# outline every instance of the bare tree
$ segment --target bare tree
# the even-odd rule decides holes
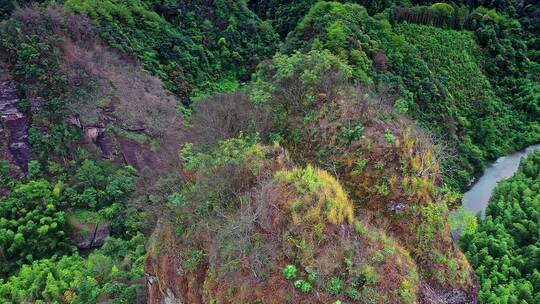
[[[256,105],[249,101],[247,97],[242,93],[238,92],[232,93],[218,94],[203,101],[198,104],[191,122],[192,143],[207,147],[215,145],[218,141],[239,136],[242,133],[253,133],[257,132],[264,136],[269,133],[272,123],[272,115],[269,109],[265,107]]]

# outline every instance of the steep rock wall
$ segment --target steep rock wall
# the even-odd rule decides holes
[[[15,165],[23,171],[26,172],[28,168],[28,162],[36,158],[28,141],[28,117],[20,111],[19,106],[20,100],[17,95],[16,84],[14,80],[4,80],[0,82],[0,119],[2,127],[7,136],[3,137],[5,141],[4,145],[8,147],[9,158],[12,162]]]

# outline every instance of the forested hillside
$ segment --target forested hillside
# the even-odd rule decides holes
[[[440,4],[426,7],[387,9],[383,15],[369,16],[365,8],[353,3],[320,2],[312,7],[286,39],[284,48],[287,53],[298,50],[327,49],[353,66],[353,78],[363,84],[382,86],[384,90],[399,97],[394,104],[396,110],[410,115],[437,137],[443,139],[457,154],[455,158],[443,162],[449,184],[458,187],[465,187],[473,176],[479,173],[488,160],[538,140],[539,133],[538,124],[538,63],[530,60],[538,51],[525,48],[528,39],[534,39],[513,29],[517,24],[493,11],[479,8],[471,12],[463,8]],[[470,31],[457,31],[453,29],[470,29]]]
[[[494,192],[489,206],[486,211],[486,218],[480,221],[477,233],[462,237],[463,247],[481,282],[480,301],[484,303],[494,303],[498,301],[505,303],[535,303],[540,301],[540,271],[539,266],[540,240],[539,229],[540,220],[539,216],[540,200],[540,152],[536,151],[530,154],[520,165],[518,172],[511,178],[500,183]]]
[[[122,0],[0,1],[0,303],[524,303],[540,302],[538,243],[538,152],[524,161],[515,177],[498,185],[485,218],[466,232],[458,245],[451,235],[451,212],[461,203],[461,193],[470,187],[491,161],[540,140],[540,8],[536,1],[416,1],[382,0],[354,1]]]

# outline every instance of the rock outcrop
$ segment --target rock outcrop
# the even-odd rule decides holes
[[[71,230],[71,237],[75,242],[79,249],[89,249],[99,247],[103,245],[105,241],[109,236],[111,231],[111,225],[107,221],[103,220],[87,221],[83,221],[75,216],[73,215],[68,216],[68,220]]]
[[[27,171],[29,161],[35,159],[35,155],[28,141],[28,118],[20,111],[19,106],[20,100],[17,95],[16,84],[14,80],[5,80],[0,82],[0,119],[3,127],[7,132],[7,144],[11,160],[23,171]]]
[[[476,289],[468,293],[462,290],[454,288],[454,289],[443,290],[441,289],[436,289],[427,282],[423,281],[425,282],[421,282],[421,295],[419,303],[422,304],[476,304],[477,300],[476,295],[478,291]]]

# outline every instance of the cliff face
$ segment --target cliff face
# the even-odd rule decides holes
[[[190,276],[186,272],[183,268],[178,257],[178,252],[179,240],[170,224],[165,221],[160,221],[154,234],[155,242],[153,248],[148,251],[145,267],[145,276],[147,288],[147,303],[152,304],[187,303],[203,303],[201,297],[202,283],[205,275],[204,271]]]
[[[126,127],[120,118],[115,118],[114,123],[122,125],[122,133],[114,131],[116,127],[104,118],[101,123],[86,125],[81,122],[79,113],[73,113],[69,119],[70,123],[84,134],[82,144],[91,150],[95,150],[98,155],[107,159],[116,159],[132,166],[139,171],[149,168],[164,166],[167,160],[158,156],[155,150],[150,144],[143,141],[138,142],[129,138],[132,134],[145,136],[146,127],[143,120],[138,128]],[[5,150],[0,151],[4,159],[8,159],[14,167],[15,172],[25,173],[28,168],[28,163],[36,158],[28,139],[28,131],[32,121],[19,107],[20,100],[17,94],[16,82],[12,80],[0,81],[0,121],[2,126],[0,139]],[[37,120],[39,134],[45,137],[49,135],[46,127],[40,124]],[[37,106],[31,111],[37,114],[39,103],[39,97],[32,104]],[[75,109],[72,111],[85,113],[85,109]],[[96,116],[101,118],[101,108]]]
[[[96,86],[92,94],[69,104],[69,122],[83,133],[83,140],[88,149],[107,159],[114,159],[132,166],[138,171],[149,170],[162,170],[174,165],[176,161],[175,155],[182,138],[182,120],[176,109],[176,99],[163,88],[163,84],[156,78],[144,73],[138,63],[129,58],[123,57],[98,44],[82,45],[78,41],[64,44],[65,59],[61,68],[69,74],[76,68],[84,70],[89,75]]]
[[[11,161],[25,171],[28,161],[35,158],[51,157],[61,164],[75,153],[78,146],[82,146],[94,156],[119,161],[132,166],[139,171],[150,170],[167,170],[176,163],[176,152],[183,139],[183,128],[181,115],[177,111],[177,100],[163,85],[159,79],[146,73],[138,62],[105,46],[97,40],[90,21],[80,16],[68,15],[56,6],[43,10],[29,8],[19,11],[3,26],[7,36],[6,48],[0,50],[2,59],[6,61],[4,69],[18,76],[14,80],[2,78],[0,90],[0,110]],[[54,51],[45,51],[34,54],[38,62],[24,62],[28,58],[17,58],[18,54],[10,45],[24,43],[35,45],[37,41]],[[49,147],[44,151],[32,150],[28,142],[28,127],[35,128],[36,140],[49,145],[55,140],[62,141],[62,147]],[[31,117],[26,117],[19,108],[20,101],[17,95],[29,101]],[[32,64],[41,68],[42,74],[40,79],[23,68]],[[62,133],[72,132],[69,128],[75,129],[78,136],[65,138],[64,134],[52,134],[59,131],[58,125],[65,129]],[[17,91],[16,80],[20,84]]]
[[[19,108],[20,99],[17,94],[16,85],[15,81],[11,80],[2,80],[0,83],[0,117],[2,129],[5,134],[2,145],[8,148],[6,157],[21,171],[26,172],[28,167],[28,162],[36,158],[30,146],[28,140],[28,125],[29,121],[26,115],[21,112]]]

